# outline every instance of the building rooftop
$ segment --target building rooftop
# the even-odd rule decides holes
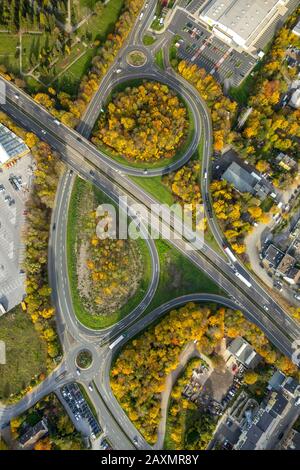
[[[296,380],[291,377],[288,377],[286,381],[283,386],[284,389],[292,394],[294,394],[294,393],[299,385],[299,384]]]
[[[300,19],[293,29],[292,32],[297,35],[300,36]]]
[[[295,263],[295,258],[290,255],[287,254],[286,253],[277,267],[277,271],[285,275],[294,267]]]
[[[272,394],[268,404],[271,408],[271,412],[272,414],[274,413],[280,416],[285,409],[288,403],[288,400],[280,393],[273,392]]]
[[[290,100],[289,103],[290,106],[296,109],[299,109],[300,107],[300,89],[296,89],[292,95]]]
[[[260,181],[260,177],[253,172],[251,173],[238,164],[237,162],[233,161],[228,167],[224,173],[223,172],[222,178],[232,184],[238,191],[243,192],[247,192],[254,193],[254,188],[258,181]]]
[[[16,158],[29,152],[27,145],[23,141],[23,140],[18,137],[6,127],[0,123],[0,165],[11,159]]]
[[[282,152],[281,152],[277,155],[276,160],[276,161],[279,165],[280,166],[287,170],[289,170],[294,168],[297,166],[297,162],[291,157],[289,155],[285,154]]]
[[[261,416],[258,422],[257,423],[257,427],[258,427],[264,432],[266,432],[272,422],[274,418],[267,412],[265,411]]]
[[[264,253],[264,259],[268,261],[270,266],[275,268],[279,265],[283,258],[285,256],[283,252],[276,247],[275,245],[271,244],[267,247],[267,248]]]
[[[295,430],[291,430],[291,434],[287,444],[286,449],[291,450],[300,450],[300,433]]]
[[[232,37],[237,44],[242,45],[252,41],[256,40],[264,28],[266,20],[271,20],[282,4],[281,0],[254,0],[250,1],[246,0],[211,0],[201,13],[201,17],[209,24],[217,24],[222,31]]]
[[[31,427],[19,438],[19,442],[21,445],[23,447],[27,445],[31,445],[35,443],[39,439],[45,435],[48,431],[48,426],[47,428],[46,420],[42,419],[42,420],[38,422],[38,423]]]
[[[242,450],[254,450],[256,446],[257,443],[263,434],[263,432],[256,424],[252,424],[248,431],[246,440],[245,441],[240,448]]]
[[[291,283],[294,284],[298,283],[298,282],[300,279],[300,271],[298,268],[294,267],[292,267],[287,273],[285,276],[286,280]]]
[[[268,385],[270,386],[268,387],[277,391],[280,389],[286,377],[280,370],[277,370],[273,375],[269,381]]]
[[[233,340],[228,347],[228,351],[235,356],[238,361],[239,361],[247,367],[251,368],[256,366],[259,361],[259,356],[247,341],[242,337],[238,337]]]

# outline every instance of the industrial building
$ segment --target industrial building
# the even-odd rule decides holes
[[[211,27],[215,35],[228,44],[240,47],[247,51],[252,51],[257,40],[268,27],[272,24],[279,15],[284,16],[288,10],[285,5],[289,2],[285,0],[211,0],[200,13],[201,20]]]
[[[259,174],[250,168],[250,167],[246,169],[242,163],[240,164],[235,161],[233,161],[222,175],[222,179],[233,185],[236,190],[242,193],[250,193],[262,200],[266,198],[271,192],[271,189]]]
[[[292,31],[295,35],[300,36],[300,22],[299,20],[295,26]]]
[[[0,124],[0,166],[15,158],[18,158],[28,153],[29,153],[29,149],[22,139],[17,136],[11,131],[6,127]]]

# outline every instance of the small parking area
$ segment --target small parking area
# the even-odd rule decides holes
[[[214,415],[223,415],[224,411],[233,398],[234,398],[242,384],[244,368],[235,364],[228,366],[225,362],[216,367],[212,367],[212,365],[205,364],[201,364],[198,368],[194,369],[190,381],[186,386],[184,390],[183,395],[198,406],[204,409]]]
[[[60,389],[61,395],[59,398],[64,400],[68,407],[70,411],[70,415],[75,425],[76,422],[76,428],[80,430],[83,435],[89,436],[93,439],[95,439],[103,432],[90,407],[84,397],[79,387],[76,383],[71,383],[66,385]]]
[[[22,242],[22,231],[25,219],[25,204],[28,197],[32,182],[33,172],[33,163],[31,155],[29,154],[20,159],[12,166],[0,169],[0,302],[7,312],[22,301],[25,294],[24,284],[25,276],[22,270],[22,265],[24,254],[24,246]]]
[[[217,370],[215,369],[209,377],[205,384],[205,388],[204,388],[203,392],[209,395],[210,399],[211,399],[220,403],[222,402],[223,398],[225,398],[233,383],[233,374],[228,369],[222,370]]]

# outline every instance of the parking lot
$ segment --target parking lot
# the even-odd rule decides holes
[[[6,311],[10,310],[21,302],[25,294],[24,283],[24,274],[22,270],[22,264],[24,253],[24,248],[21,235],[25,218],[25,206],[32,180],[33,168],[32,156],[28,154],[17,161],[14,165],[7,168],[1,168],[0,173],[0,302]]]
[[[223,42],[216,37],[203,26],[190,19],[184,22],[179,33],[183,40],[178,49],[178,54],[180,58],[196,64],[201,68],[203,68],[217,79],[221,83],[227,82],[233,86],[238,86],[249,73],[256,64],[256,60],[250,55],[245,52],[239,52]]]
[[[60,399],[62,398],[67,403],[72,419],[78,425],[75,427],[79,428],[83,435],[89,436],[93,439],[96,439],[103,431],[96,419],[91,409],[85,399],[79,387],[76,383],[71,383],[64,386],[60,389],[61,395]]]

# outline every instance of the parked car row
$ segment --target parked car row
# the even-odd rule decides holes
[[[234,376],[232,385],[231,386],[227,392],[226,396],[223,398],[221,403],[224,409],[226,407],[228,403],[232,400],[238,391],[242,384],[243,380],[243,376],[245,369],[244,365],[240,365],[237,369],[237,371]]]
[[[94,439],[103,431],[93,414],[82,393],[79,387],[76,383],[71,383],[66,385],[61,388],[61,393],[64,399],[67,403],[71,410],[74,415],[76,421],[79,421],[81,419],[87,421],[90,427],[91,431],[91,438]]]

